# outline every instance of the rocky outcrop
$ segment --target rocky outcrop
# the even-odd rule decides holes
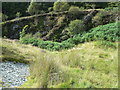
[[[92,18],[99,12],[97,10],[93,10],[83,18],[84,24],[89,24],[87,23],[91,22]]]

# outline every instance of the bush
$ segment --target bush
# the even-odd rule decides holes
[[[39,48],[46,49],[52,51],[58,51],[63,49],[67,49],[73,47],[74,45],[74,44],[66,42],[61,43],[57,42],[48,41],[44,41],[39,39],[37,39],[33,37],[30,37],[26,36],[21,39],[21,43],[28,44],[32,44],[34,46],[38,46]]]
[[[73,36],[77,34],[83,33],[85,30],[85,24],[84,26],[83,21],[79,20],[73,20],[75,21],[71,21],[68,28],[68,32],[69,32],[71,36]]]
[[[110,23],[112,24],[101,25],[95,28],[91,29],[89,33],[86,33],[83,37],[86,41],[97,40],[101,40],[112,41],[113,42],[118,41],[118,36],[120,36],[120,31],[118,29],[118,23]]]
[[[72,38],[70,38],[67,40],[63,42],[67,42],[77,45],[77,44],[89,41],[102,40],[113,42],[114,42],[118,41],[119,37],[117,36],[120,36],[120,31],[118,30],[118,26],[120,23],[120,22],[118,23],[114,23],[103,25],[93,28],[88,32],[85,32],[81,34],[76,35]]]

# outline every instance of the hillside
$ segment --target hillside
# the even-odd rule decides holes
[[[35,88],[116,88],[117,90],[119,81],[118,78],[118,49],[120,37],[120,32],[119,28],[120,20],[120,14],[119,7],[120,2],[63,2],[58,0],[54,2],[35,2],[33,0],[30,2],[2,2],[2,11],[0,14],[0,18],[3,20],[0,24],[2,27],[2,31],[0,41],[0,54],[0,89],[3,88]]]
[[[29,61],[30,67],[30,76],[28,77],[28,81],[23,85],[21,87],[33,88],[42,87],[64,88],[111,88],[117,88],[118,86],[117,81],[118,83],[118,62],[117,49],[113,48],[107,48],[99,47],[99,42],[92,42],[81,44],[71,49],[58,52],[56,51],[52,52],[40,49],[36,47],[34,47],[30,45],[23,45],[18,42],[9,40],[3,39],[2,48],[3,46],[3,57],[7,57],[7,59],[6,60],[13,58],[16,60],[14,61],[18,60],[18,62]],[[8,59],[7,55],[8,56],[10,57]]]
[[[48,41],[44,41],[31,35],[26,35],[24,36],[20,39],[21,43],[26,44],[32,44],[34,46],[40,47],[40,48],[49,50],[54,51],[59,51],[64,49],[68,49],[74,47],[74,46],[79,44],[82,43],[92,41],[99,41],[97,40],[103,41],[104,45],[105,45],[113,47],[112,46],[114,47],[114,45],[112,45],[112,42],[117,42],[119,40],[120,32],[118,29],[118,24],[120,24],[120,22],[115,22],[117,23],[112,23],[104,25],[100,25],[97,27],[95,27],[86,32],[83,32],[83,34],[79,34],[66,40],[61,42],[62,43],[58,42]],[[21,33],[24,34],[24,32]]]

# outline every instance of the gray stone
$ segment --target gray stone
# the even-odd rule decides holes
[[[15,63],[15,64],[12,62],[0,62],[0,77],[2,77],[2,81],[4,82],[4,86],[6,87],[10,87],[21,86],[23,84],[25,84],[23,83],[28,80],[26,78],[29,74],[29,66],[27,64],[19,63]]]

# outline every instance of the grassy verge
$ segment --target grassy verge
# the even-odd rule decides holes
[[[102,49],[97,46],[96,45],[97,42],[91,42],[83,44],[82,44],[72,49],[68,50],[64,50],[60,52],[51,52],[53,53],[46,56],[45,54],[44,59],[43,58],[38,60],[32,67],[31,72],[32,77],[29,78],[32,83],[30,82],[29,81],[24,84],[23,87],[30,87],[28,86],[35,87],[41,87],[60,88],[114,88],[118,86],[118,63],[117,49],[111,48]]]
[[[8,51],[14,51],[6,54],[10,56],[16,58],[23,56],[24,56],[24,60],[28,60],[30,63],[30,71],[31,75],[28,77],[28,81],[23,85],[22,84],[21,88],[46,88],[117,88],[118,86],[118,52],[117,48],[107,47],[102,48],[98,43],[100,41],[96,42],[90,42],[82,44],[80,44],[77,46],[71,49],[67,50],[63,50],[59,52],[57,51],[52,52],[48,51],[29,45],[24,45],[19,43],[13,42],[7,40],[3,40],[3,44],[2,46],[6,47]],[[15,55],[13,54],[17,54],[17,56]]]
[[[0,48],[2,48],[2,55],[0,57],[3,59],[0,59],[0,60],[5,61],[11,61],[25,63],[29,63],[34,62],[34,59],[29,56],[34,56],[32,57],[36,56],[34,52],[34,48],[36,48],[30,45],[26,45],[28,46],[18,43],[20,42],[16,42],[8,39],[4,39],[3,41],[2,39],[2,45],[1,43]],[[42,52],[42,49],[39,49],[40,52]],[[30,50],[31,49],[33,50]]]

